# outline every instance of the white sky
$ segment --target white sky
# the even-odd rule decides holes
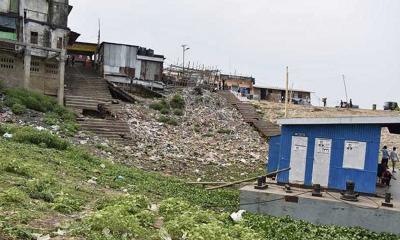
[[[393,100],[400,101],[400,0],[167,0],[70,0],[70,4],[74,6],[69,19],[69,25],[72,30],[82,33],[79,41],[97,42],[98,19],[101,19],[102,41],[116,42],[143,46],[154,49],[156,53],[166,55],[166,64],[182,62],[182,53],[181,44],[186,43],[192,48],[187,52],[187,61],[218,67],[226,73],[237,73],[254,76],[258,85],[284,86],[285,66],[289,66],[291,83],[296,88],[302,88],[316,92],[315,98],[327,96],[329,105],[336,104],[345,97],[341,73],[346,75],[349,94],[355,104],[370,108],[373,103],[382,106],[384,101]]]

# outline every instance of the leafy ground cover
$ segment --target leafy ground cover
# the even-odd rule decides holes
[[[3,104],[11,109],[14,114],[21,115],[26,113],[27,109],[34,110],[45,114],[44,121],[48,126],[56,125],[60,126],[62,132],[69,135],[73,135],[79,128],[76,122],[76,118],[75,114],[64,107],[57,104],[56,99],[38,93],[20,88],[15,88],[1,89],[0,87],[0,93],[4,93],[5,97]]]
[[[243,222],[235,223],[230,220],[229,213],[238,209],[238,191],[230,189],[215,191],[209,191],[189,185],[175,177],[168,177],[100,159],[92,156],[87,149],[78,148],[70,144],[64,148],[59,148],[33,141],[17,141],[0,139],[0,237],[14,239],[34,239],[35,234],[49,234],[54,237],[62,229],[64,239],[75,237],[83,237],[87,239],[169,239],[228,239],[355,239],[380,239],[385,240],[400,239],[393,235],[372,233],[363,229],[316,226],[300,221],[295,221],[288,218],[278,218],[248,214],[245,214]],[[22,130],[15,126],[6,126],[17,132]],[[30,130],[32,134],[41,134],[40,131]],[[158,208],[150,207],[156,204]]]

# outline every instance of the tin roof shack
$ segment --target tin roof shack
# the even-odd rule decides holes
[[[63,103],[64,88],[65,49],[68,37],[70,31],[68,27],[68,17],[72,8],[69,4],[69,0],[2,0],[0,3],[0,80],[3,80],[7,86],[18,86],[36,90],[44,94],[49,95],[58,96],[59,102]]]
[[[220,83],[223,87],[224,90],[231,90],[235,92],[237,92],[239,89],[241,93],[246,94],[250,94],[254,84],[255,84],[255,78],[251,77],[243,76],[231,75],[221,74],[220,77]]]
[[[382,127],[387,127],[391,133],[400,134],[400,117],[341,117],[339,118],[306,118],[282,119],[277,121],[281,126],[281,135],[270,141],[271,152],[268,167],[268,171],[279,169],[292,168],[289,172],[278,174],[277,179],[278,183],[289,183],[304,186],[311,186],[318,183],[324,188],[340,190],[346,190],[346,181],[352,180],[355,184],[355,190],[360,193],[375,194],[376,190],[378,162]]]
[[[285,100],[286,91],[285,88],[274,87],[268,86],[263,86],[255,85],[252,90],[252,93],[254,97],[254,99],[264,100],[274,102],[284,102]],[[290,88],[289,91],[289,96],[292,103],[297,104],[310,105],[311,103],[311,91]]]
[[[164,87],[162,81],[161,83],[163,70],[164,56],[154,54],[154,50],[132,45],[104,42],[100,45],[99,52],[99,69],[102,75],[108,80],[113,82],[129,84],[131,82],[131,78],[134,78],[133,83],[154,88],[163,89]]]

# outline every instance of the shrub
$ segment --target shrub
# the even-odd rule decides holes
[[[20,129],[14,134],[14,135],[12,139],[17,142],[24,143],[46,146],[48,148],[52,148],[60,150],[66,150],[69,146],[69,142],[55,135],[48,131],[39,131],[30,127],[25,127]]]
[[[14,203],[23,204],[27,202],[28,201],[28,197],[27,194],[18,188],[17,187],[13,187],[8,189],[2,194],[1,200],[2,199],[1,203]]]
[[[26,191],[32,199],[36,199],[43,200],[46,202],[53,202],[54,200],[54,195],[51,190],[51,189],[54,185],[54,180],[50,178],[45,178],[43,179],[35,179],[27,182],[26,187]]]
[[[5,88],[3,81],[0,80],[0,93],[3,93]]]
[[[164,109],[161,109],[160,113],[166,115],[168,115],[170,112],[170,110],[166,108],[162,108]]]
[[[217,131],[217,132],[221,134],[231,134],[234,132],[232,130],[224,128],[222,128]]]
[[[58,197],[54,200],[54,204],[53,209],[61,213],[68,214],[69,214],[80,211],[82,202],[80,200],[64,195],[62,196]]]
[[[41,112],[46,112],[53,111],[57,105],[57,101],[52,98],[35,92],[20,88],[10,88],[5,91],[6,97],[6,102],[10,108],[11,107],[16,103],[22,104],[23,105],[30,109],[35,110]]]
[[[166,116],[163,115],[161,116],[156,120],[159,122],[165,123],[173,126],[177,126],[178,125],[178,121],[177,123],[176,119]]]
[[[17,115],[20,115],[26,113],[26,109],[27,110],[25,106],[21,104],[17,103],[15,103],[11,108],[12,112]]]
[[[25,163],[21,161],[15,160],[13,160],[3,164],[2,169],[4,169],[4,171],[15,174],[25,177],[32,177],[33,175],[32,169]]]
[[[59,116],[55,113],[46,113],[45,117],[44,118],[44,123],[51,126],[51,125],[55,125],[59,124]]]
[[[159,111],[164,114],[170,114],[169,113],[169,111],[170,107],[168,103],[165,99],[162,99],[161,101],[154,103],[153,103],[148,106],[152,109]],[[168,110],[168,113],[167,112]]]
[[[105,229],[109,231],[108,235],[116,239],[149,239],[149,228],[154,222],[154,214],[148,210],[149,203],[146,197],[140,196],[128,196],[124,197],[116,198],[102,204],[101,209],[85,219],[84,218],[83,224],[89,229],[89,234],[96,236],[99,234],[103,234]],[[85,231],[86,235],[88,232]]]
[[[182,96],[177,94],[178,95],[174,95],[172,99],[170,101],[170,106],[175,109],[183,109],[185,106],[185,102]]]
[[[184,113],[183,110],[179,109],[175,109],[174,111],[174,115],[179,116],[183,116]]]
[[[157,103],[153,103],[148,106],[151,108],[151,109],[159,111],[163,109],[163,105],[158,102]]]

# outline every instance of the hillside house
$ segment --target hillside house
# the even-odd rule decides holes
[[[59,103],[63,103],[64,92],[65,49],[69,38],[70,30],[68,27],[68,17],[72,7],[67,0],[2,0],[0,3],[0,78],[8,87],[23,87],[29,89],[35,90],[44,94],[58,97]]]
[[[285,98],[286,92],[285,88],[274,87],[268,86],[263,86],[255,85],[252,90],[252,93],[255,99],[264,100],[274,102],[285,102]],[[306,105],[310,105],[311,103],[311,91],[296,89],[289,88],[289,99],[292,103]]]
[[[133,78],[135,84],[137,84],[157,88],[163,88],[162,80],[164,57],[163,55],[158,55],[154,54],[154,50],[132,45],[103,42],[99,48],[99,71],[109,81],[120,83],[130,83]]]

